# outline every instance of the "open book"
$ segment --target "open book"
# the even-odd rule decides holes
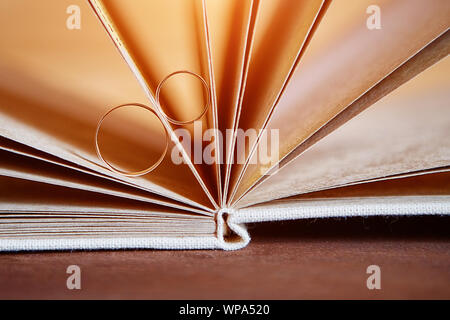
[[[1,0],[0,9],[0,250],[108,249],[127,248],[190,249],[240,249],[251,241],[244,224],[251,222],[345,216],[450,214],[450,32],[450,2],[446,0],[321,1],[267,0],[103,0]]]

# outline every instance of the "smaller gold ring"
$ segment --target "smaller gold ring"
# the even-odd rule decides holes
[[[163,116],[171,123],[178,125],[183,125],[192,123],[202,118],[207,111],[210,105],[211,97],[210,89],[206,81],[199,75],[193,72],[185,70],[181,70],[172,73],[165,77],[159,84],[156,91],[156,97],[157,107]],[[162,87],[167,80],[173,76],[178,74],[189,74],[194,76],[200,80],[205,88],[207,92],[207,101],[204,108],[199,116],[192,120],[184,121],[179,121],[168,116],[162,109],[160,105],[160,95]]]
[[[151,166],[146,169],[139,171],[133,172],[129,172],[121,170],[116,168],[107,161],[103,157],[100,150],[98,139],[99,132],[102,124],[106,117],[114,111],[120,108],[131,106],[139,107],[147,110],[154,114],[160,122],[161,120],[155,111],[151,108],[145,105],[137,103],[130,103],[117,106],[111,109],[104,114],[99,121],[97,125],[95,136],[95,143],[96,151],[97,155],[102,162],[112,171],[119,174],[129,177],[139,177],[151,172],[159,166],[165,157],[168,150],[169,144],[169,138],[167,130],[161,122],[165,132],[166,142],[165,148],[160,158]]]

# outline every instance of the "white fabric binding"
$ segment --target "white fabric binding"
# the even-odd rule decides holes
[[[443,215],[450,214],[450,196],[402,196],[400,197],[373,197],[341,199],[296,200],[286,201],[276,201],[262,205],[240,209],[233,219],[234,223],[245,223],[271,221],[289,220],[315,218],[366,216],[417,215]]]
[[[230,208],[224,208],[218,211],[216,215],[217,230],[215,235],[200,237],[155,237],[101,238],[25,239],[0,239],[0,251],[58,250],[74,250],[113,249],[163,249],[167,250],[188,249],[212,249],[235,250],[243,248],[250,242],[250,237],[245,227],[244,223],[271,221],[316,218],[387,215],[439,215],[450,214],[450,196],[405,196],[401,197],[388,197],[345,199],[308,200],[298,201],[279,201],[269,204],[241,209],[237,211]],[[236,236],[228,240],[225,236],[226,232],[225,224]],[[223,215],[227,215],[226,222]]]
[[[17,239],[13,238],[7,239],[0,239],[0,251],[22,251],[45,250],[86,250],[103,249],[107,250],[118,249],[156,249],[175,250],[198,249],[212,249],[235,250],[245,247],[249,243],[250,238],[244,226],[234,223],[233,218],[234,211],[230,209],[222,209],[217,213],[216,218],[217,228],[216,235],[201,237],[184,237],[180,236],[168,237],[132,237],[104,238],[98,237],[94,238],[84,237],[37,239]],[[236,241],[230,241],[224,237],[225,231],[225,224],[226,222],[228,228],[238,236]],[[228,213],[228,220],[225,222],[223,215]]]
[[[243,248],[248,245],[250,241],[250,237],[244,225],[235,222],[236,213],[233,209],[229,208],[223,208],[218,211],[216,218],[217,228],[217,234],[218,240],[222,249],[227,250],[235,250]],[[233,241],[225,238],[226,231],[225,228],[225,222],[229,229],[237,236],[237,240]],[[227,220],[225,221],[224,217],[225,213],[227,216]]]
[[[221,247],[217,238],[213,236],[209,237],[151,237],[107,238],[80,238],[42,239],[0,239],[0,251],[21,251],[44,250],[92,250],[103,249],[107,250],[118,249],[163,249],[170,250],[193,249],[220,249]]]

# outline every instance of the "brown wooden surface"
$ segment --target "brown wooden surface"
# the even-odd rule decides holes
[[[212,299],[241,299],[370,298],[450,298],[450,217],[428,217],[384,218],[369,218],[335,219],[261,224],[249,226],[253,239],[247,248],[234,252],[212,251],[109,251],[0,254],[0,298],[6,299],[15,298],[76,298]],[[82,272],[82,290],[72,292],[66,288],[66,267],[72,264],[80,265]],[[369,291],[366,287],[366,267],[374,263],[381,267],[381,291]]]

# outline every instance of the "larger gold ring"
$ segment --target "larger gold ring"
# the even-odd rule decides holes
[[[180,70],[182,71],[177,71],[170,74],[163,79],[159,84],[156,91],[156,97],[157,107],[163,116],[170,122],[177,125],[183,125],[192,123],[202,118],[207,111],[210,105],[211,97],[210,89],[206,81],[199,75],[193,72],[185,70]],[[205,88],[207,93],[207,101],[204,108],[199,116],[192,120],[184,121],[179,121],[168,116],[162,109],[160,105],[160,95],[162,87],[166,81],[173,76],[178,74],[189,74],[194,76],[200,80]]]
[[[133,172],[129,172],[121,170],[116,168],[105,159],[103,157],[100,150],[98,139],[99,132],[102,124],[106,117],[114,111],[120,108],[132,106],[143,108],[151,112],[161,121],[158,115],[153,109],[145,105],[137,103],[131,103],[127,104],[120,105],[111,109],[103,115],[97,125],[95,136],[95,144],[97,155],[102,162],[112,171],[119,174],[130,177],[137,177],[142,176],[152,171],[158,167],[165,157],[168,150],[169,144],[169,138],[168,133],[162,122],[161,123],[165,133],[166,139],[166,143],[165,148],[160,158],[151,166],[146,169],[139,171]]]

